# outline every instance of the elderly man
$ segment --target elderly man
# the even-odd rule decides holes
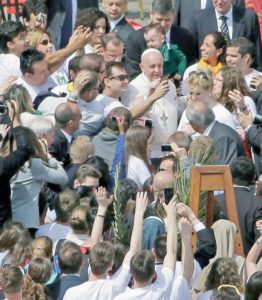
[[[215,146],[216,158],[217,164],[229,164],[235,158],[241,156],[245,156],[245,151],[241,140],[238,134],[230,127],[224,124],[215,121],[215,116],[211,108],[207,107],[209,106],[203,102],[199,101],[196,101],[187,106],[186,115],[193,129],[197,132],[204,135],[208,136],[212,138]]]
[[[173,83],[167,80],[160,81],[163,74],[163,59],[161,54],[158,50],[149,48],[142,54],[140,67],[142,72],[137,78],[130,82],[127,93],[121,98],[124,105],[131,108],[132,114],[134,118],[138,118],[144,116],[153,120],[153,129],[155,136],[152,146],[151,158],[157,158],[162,154],[161,149],[161,144],[167,143],[168,137],[176,131],[178,118],[178,105],[176,93],[176,89]]]

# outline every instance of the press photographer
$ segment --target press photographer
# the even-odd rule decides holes
[[[0,180],[1,184],[0,193],[0,227],[12,216],[11,212],[10,189],[10,180],[15,173],[22,167],[25,162],[29,159],[32,152],[32,148],[29,141],[27,137],[24,133],[24,128],[21,126],[19,116],[20,115],[17,104],[14,100],[1,99],[0,106]]]

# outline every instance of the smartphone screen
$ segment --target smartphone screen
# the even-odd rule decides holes
[[[170,202],[174,195],[174,188],[168,188],[164,189],[164,191],[165,203],[168,204]]]
[[[161,151],[164,152],[171,152],[172,150],[172,148],[170,144],[165,144],[161,145]]]

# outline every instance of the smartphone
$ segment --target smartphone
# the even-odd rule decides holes
[[[164,152],[172,152],[172,148],[170,144],[164,144],[162,145],[161,146],[161,151]]]
[[[174,195],[174,188],[166,188],[165,190],[164,188],[164,193],[165,203],[168,204],[170,202]]]
[[[170,78],[168,77],[170,76],[166,75],[161,78],[161,83],[162,81],[166,81]]]
[[[144,126],[150,128],[151,130],[153,123],[152,119],[146,118],[144,120]]]

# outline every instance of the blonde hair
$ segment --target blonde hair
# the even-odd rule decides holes
[[[28,269],[27,274],[25,277],[25,279],[23,291],[23,299],[26,300],[46,300],[45,289],[45,288],[44,284],[47,282],[51,275],[52,271],[52,265],[50,261],[46,258],[43,258],[39,257],[34,259],[30,262]]]
[[[211,69],[209,68],[198,69],[196,72],[192,72],[192,73],[189,77],[188,82],[189,90],[190,88],[195,89],[199,89],[208,90],[212,89],[213,85],[213,73]]]
[[[70,147],[70,155],[71,159],[76,159],[81,161],[81,163],[85,163],[88,157],[94,154],[94,147],[89,137],[85,136],[78,136],[73,142]]]
[[[37,49],[41,41],[42,37],[45,32],[40,28],[36,28],[28,32],[27,37],[29,42],[29,46],[33,48],[35,48]]]
[[[52,241],[49,237],[45,236],[41,236],[34,239],[31,244],[32,246],[32,259],[39,257],[43,257],[49,259],[51,259],[52,255]]]
[[[27,37],[29,41],[29,46],[33,48],[37,49],[40,44],[42,38],[44,34],[48,35],[51,41],[51,37],[49,32],[45,31],[40,28],[36,28],[34,29],[29,31],[27,35]]]

